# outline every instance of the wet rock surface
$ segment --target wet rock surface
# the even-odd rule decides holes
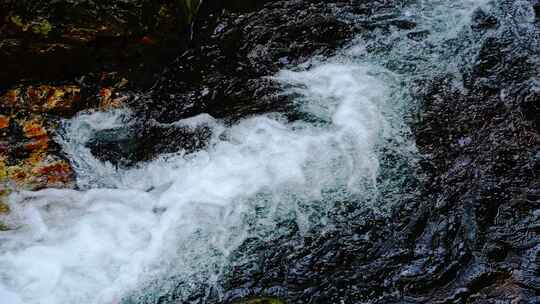
[[[405,287],[412,292],[427,290],[443,284],[450,290],[441,299],[451,302],[466,301],[480,303],[506,302],[529,303],[538,301],[540,244],[538,211],[540,206],[538,166],[534,158],[538,152],[540,141],[538,123],[539,86],[538,78],[540,67],[537,54],[540,50],[540,32],[538,23],[533,25],[531,16],[526,16],[530,11],[530,3],[503,2],[497,6],[495,15],[482,18],[475,24],[482,35],[482,43],[471,70],[464,73],[464,88],[459,88],[447,77],[430,81],[422,98],[423,104],[422,117],[416,130],[417,144],[429,158],[427,162],[429,177],[425,184],[433,209],[427,212],[423,231],[415,246],[423,249],[422,256],[432,258],[434,251],[439,262],[423,264],[421,270],[438,267],[437,276],[423,274],[414,277]]]
[[[103,110],[121,106],[128,97],[132,87],[143,88],[150,86],[165,63],[171,60],[179,50],[186,49],[189,42],[189,28],[198,6],[199,1],[85,1],[7,1],[0,3],[0,81],[1,172],[2,196],[14,190],[35,190],[47,187],[74,187],[74,176],[66,157],[54,141],[61,119],[70,118],[81,110],[98,108]]]
[[[189,41],[189,25],[199,2],[190,0],[184,1],[148,1],[144,0],[126,1],[88,1],[84,0],[68,1],[15,1],[7,0],[0,3],[0,63],[4,72],[0,78],[0,89],[6,88],[22,80],[47,82],[78,78],[92,72],[102,72],[121,71],[128,74],[141,85],[151,80],[162,64],[170,60],[176,53],[178,49],[186,48]]]
[[[21,86],[10,90],[0,97],[0,172],[1,190],[2,196],[14,190],[35,190],[48,187],[73,187],[74,175],[68,162],[52,138],[59,122],[58,117],[72,115],[80,104],[80,87],[76,85],[52,86],[42,85],[38,86]]]
[[[298,118],[293,105],[288,97],[280,95],[281,88],[276,82],[269,78],[282,68],[299,66],[318,56],[325,57],[329,56],[360,32],[387,29],[392,26],[407,28],[414,25],[385,14],[401,2],[378,2],[367,5],[363,0],[352,3],[345,1],[272,1],[242,1],[243,6],[207,0],[200,8],[202,15],[195,21],[194,46],[181,54],[161,75],[150,92],[142,97],[128,101],[136,116],[143,121],[157,121],[161,123],[169,123],[203,113],[208,113],[213,117],[231,123],[243,118],[258,114],[274,112],[283,113],[293,120]],[[126,142],[113,148],[113,153],[120,157],[119,163],[129,163],[136,153],[127,152],[135,149]],[[356,23],[351,16],[356,16],[359,11],[369,19],[373,15],[379,16],[376,22]],[[147,141],[143,146],[159,145],[158,138],[141,138],[140,141]],[[141,126],[141,130],[156,128],[151,125]],[[146,153],[146,159],[154,157]],[[138,161],[144,158],[134,157]],[[93,146],[100,145],[97,141]],[[188,148],[187,152],[194,151]]]
[[[538,117],[540,32],[534,2],[501,1],[491,12],[476,11],[471,27],[480,46],[478,52],[469,56],[472,66],[455,75],[436,75],[425,78],[412,88],[420,102],[420,116],[413,126],[418,148],[425,157],[421,162],[421,187],[403,190],[420,191],[404,198],[389,218],[376,215],[369,211],[357,211],[346,202],[336,207],[332,216],[334,227],[314,236],[297,239],[295,225],[284,223],[291,235],[269,242],[250,240],[239,250],[251,258],[232,266],[228,274],[224,300],[215,302],[232,303],[256,296],[274,296],[295,303],[532,303],[539,302],[539,262],[540,238],[538,229],[540,202],[540,185],[538,159],[540,144]],[[221,112],[229,106],[213,108],[212,99],[201,97],[189,89],[189,83],[181,83],[179,91],[194,93],[179,98],[186,107],[165,115],[160,114],[158,104],[150,114],[168,121],[199,113],[199,105],[218,117],[228,117]],[[234,79],[241,77],[249,85],[249,74],[257,77],[283,66],[279,51],[263,44],[259,60],[242,67],[242,75],[225,79],[219,77],[220,71],[213,71],[218,79],[234,88]],[[400,24],[400,28],[411,30],[410,39],[422,39],[426,34],[415,34],[414,25],[389,19],[382,8],[380,28],[390,27],[389,23]],[[240,27],[229,32],[241,48],[250,44],[240,39],[245,23],[239,18]],[[198,84],[214,89],[211,76],[206,76],[204,67],[195,71],[201,80]],[[272,100],[269,110],[286,110],[287,100]],[[269,93],[263,92],[257,99],[254,112],[265,112],[264,96]],[[296,5],[307,6],[306,2],[298,1],[291,4],[278,3],[266,6],[267,10]],[[288,62],[298,64],[302,62],[302,56],[287,56]],[[342,23],[345,38],[356,30]],[[191,297],[192,303],[204,303],[205,295]],[[371,4],[351,5],[357,13]],[[323,46],[310,54],[329,54]],[[196,55],[186,53],[186,60],[198,60]],[[232,96],[239,91],[234,89],[224,96]],[[175,87],[165,86],[166,90],[175,91]],[[239,62],[228,58],[229,65]],[[227,98],[218,98],[218,102],[227,102]],[[265,57],[274,64],[264,64]],[[169,103],[175,103],[174,98],[165,99]],[[217,36],[224,43],[230,40]],[[385,3],[395,7],[398,3]]]
[[[200,34],[197,47],[190,49],[180,56],[162,76],[148,100],[135,106],[142,106],[139,111],[147,117],[166,122],[170,122],[205,112],[217,118],[236,119],[259,113],[270,112],[290,112],[285,110],[290,106],[276,95],[278,88],[275,83],[263,77],[272,75],[282,67],[298,65],[317,55],[329,55],[354,34],[354,26],[337,19],[336,13],[336,3],[285,1],[275,1],[254,12],[248,13],[227,12],[218,16],[204,20],[196,24]],[[291,17],[293,11],[298,13]]]
[[[412,90],[421,103],[419,117],[413,126],[417,145],[424,158],[421,162],[420,184],[404,189],[402,200],[387,218],[358,208],[354,202],[343,202],[335,206],[330,217],[333,227],[307,237],[300,237],[294,223],[282,223],[289,234],[273,241],[248,240],[241,248],[250,259],[232,266],[226,278],[226,293],[221,301],[217,295],[211,301],[203,291],[188,298],[191,303],[274,303],[274,298],[293,303],[533,303],[540,302],[540,239],[539,232],[540,212],[540,65],[540,29],[538,1],[499,1],[493,12],[475,11],[472,26],[482,47],[469,58],[474,65],[456,75],[437,75],[419,80]],[[140,120],[130,130],[106,130],[89,143],[92,150],[101,159],[125,166],[150,159],[159,153],[203,149],[208,133],[170,127],[166,124],[204,112],[230,122],[252,115],[270,112],[285,112],[294,121],[294,106],[287,97],[276,94],[281,88],[267,77],[282,68],[300,65],[317,55],[328,56],[357,34],[396,28],[407,32],[408,39],[421,42],[429,33],[415,30],[415,24],[396,17],[396,11],[408,1],[273,1],[240,9],[233,4],[205,1],[201,8],[207,18],[196,19],[193,47],[187,49],[159,76],[151,91],[138,98],[126,99],[114,92],[124,87],[123,76],[110,77],[102,81],[67,84],[55,87],[21,86],[5,93],[0,124],[2,135],[0,175],[15,180],[29,169],[36,178],[34,190],[49,185],[49,171],[69,182],[72,178],[64,160],[35,155],[50,145],[47,115],[71,116],[80,102],[105,107],[114,107],[126,102]],[[4,24],[2,29],[28,26],[34,36],[54,31],[42,20],[9,18],[11,25]],[[145,43],[148,31],[126,36]],[[348,22],[348,14],[365,17],[364,21]],[[20,41],[14,38],[0,47],[16,47]],[[39,164],[17,169],[21,160]],[[9,211],[0,201],[0,213]],[[163,301],[174,301],[174,294]]]
[[[75,184],[75,176],[67,157],[56,142],[56,137],[61,124],[61,120],[72,117],[80,111],[87,109],[107,109],[121,106],[127,97],[122,93],[118,93],[124,83],[111,73],[105,74],[90,85],[77,82],[54,85],[44,84],[16,85],[5,91],[0,97],[0,200],[13,191],[26,190],[37,190],[45,188],[73,188]]]

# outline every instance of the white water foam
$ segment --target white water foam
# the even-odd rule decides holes
[[[385,85],[373,75],[373,69],[368,66],[328,63],[307,71],[297,72],[285,71],[277,75],[277,79],[289,85],[291,91],[302,96],[298,102],[303,111],[318,117],[320,122],[316,124],[303,122],[287,123],[277,115],[265,115],[246,119],[231,127],[226,127],[206,114],[176,123],[195,127],[203,125],[212,127],[213,135],[208,149],[189,155],[169,155],[131,170],[118,170],[95,159],[83,145],[95,131],[125,124],[127,112],[117,111],[79,115],[69,123],[63,145],[71,155],[81,183],[85,186],[97,180],[111,187],[84,191],[64,190],[48,190],[18,193],[10,197],[10,225],[18,229],[0,233],[0,299],[9,299],[10,304],[51,303],[118,303],[125,294],[153,279],[172,274],[193,279],[201,276],[210,281],[217,274],[227,257],[248,235],[247,228],[242,225],[242,212],[256,196],[264,192],[272,198],[275,212],[299,212],[295,201],[287,201],[286,197],[293,195],[303,202],[320,199],[324,190],[342,188],[350,196],[366,196],[367,191],[374,186],[378,170],[376,147],[388,125],[383,115],[387,91]],[[295,214],[300,227],[307,227],[300,214]]]

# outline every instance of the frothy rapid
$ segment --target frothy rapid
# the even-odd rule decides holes
[[[82,183],[98,179],[112,189],[94,189],[85,191],[53,190],[17,194],[11,197],[13,212],[10,224],[19,228],[2,236],[0,267],[2,274],[2,298],[10,298],[12,303],[113,303],[145,281],[176,273],[188,278],[202,276],[206,279],[215,279],[227,257],[251,232],[241,216],[245,209],[261,203],[256,197],[266,197],[268,229],[275,218],[293,216],[305,230],[309,224],[298,203],[322,200],[323,192],[334,191],[340,196],[370,198],[378,170],[378,162],[375,148],[389,126],[383,115],[387,91],[385,85],[372,74],[375,70],[367,66],[329,63],[307,71],[299,72],[285,71],[276,76],[278,80],[291,85],[291,90],[303,96],[298,102],[305,113],[317,117],[318,123],[287,123],[276,114],[249,118],[229,128],[205,114],[177,123],[195,128],[201,125],[210,126],[214,133],[209,149],[189,155],[169,155],[136,169],[119,171],[94,159],[83,144],[92,130],[113,126],[127,114],[121,111],[80,115],[70,122],[64,144],[72,156]]]
[[[334,58],[327,59],[311,68],[280,72],[274,79],[284,84],[284,93],[295,97],[298,109],[305,117],[304,121],[288,122],[278,113],[251,117],[229,127],[205,114],[174,123],[180,126],[194,128],[207,127],[212,130],[209,148],[195,153],[166,155],[133,169],[119,169],[95,159],[84,145],[98,130],[123,126],[131,119],[127,110],[81,114],[65,124],[65,134],[59,140],[70,157],[78,176],[78,183],[82,191],[49,189],[36,192],[23,192],[12,195],[9,202],[12,212],[6,220],[14,230],[0,233],[0,300],[9,304],[119,303],[131,294],[172,277],[185,283],[187,291],[201,282],[217,286],[229,257],[247,237],[267,238],[279,233],[279,221],[293,220],[303,234],[315,225],[324,225],[325,208],[340,200],[357,201],[367,205],[377,202],[380,149],[393,143],[400,152],[414,150],[407,138],[407,131],[400,116],[403,105],[407,101],[394,74],[386,70],[389,60],[398,54],[384,54],[368,63],[356,44]],[[441,16],[451,19],[449,0],[429,6],[432,16],[419,9],[418,21],[429,19],[425,26],[441,25]],[[460,14],[472,7],[472,1],[457,1],[466,7]],[[449,23],[459,28],[461,21]]]

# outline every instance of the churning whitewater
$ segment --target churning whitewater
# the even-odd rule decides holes
[[[277,223],[284,220],[294,220],[302,233],[309,231],[313,225],[325,225],[325,209],[341,199],[374,205],[378,192],[380,148],[385,147],[407,153],[415,149],[407,139],[408,133],[400,111],[408,101],[396,75],[384,68],[391,59],[409,60],[407,54],[388,54],[383,58],[366,61],[360,39],[336,57],[312,63],[312,67],[278,73],[273,79],[283,84],[283,94],[291,95],[303,119],[290,123],[278,113],[250,117],[230,126],[205,114],[175,122],[178,127],[208,128],[212,135],[207,149],[189,154],[171,154],[130,169],[123,169],[98,161],[85,145],[98,131],[126,126],[131,119],[128,109],[85,113],[65,122],[63,135],[58,140],[68,154],[77,174],[79,190],[46,190],[12,194],[9,203],[12,213],[5,220],[15,230],[0,232],[0,300],[9,304],[120,303],[133,295],[170,277],[186,282],[186,288],[204,282],[217,288],[230,255],[249,237],[269,238],[280,233]],[[431,29],[435,35],[453,27],[460,27],[475,4],[471,1],[439,1],[424,12],[418,6],[413,9],[420,24]],[[437,56],[419,51],[417,55],[427,62],[424,67],[429,70]],[[399,46],[394,52],[404,51]]]
[[[287,123],[276,114],[249,118],[231,127],[226,127],[208,115],[202,115],[175,123],[194,128],[203,126],[211,128],[213,135],[209,149],[189,155],[169,155],[135,169],[119,171],[93,158],[83,145],[93,132],[122,122],[129,113],[122,111],[82,114],[66,125],[65,149],[71,153],[82,187],[89,187],[91,181],[99,180],[105,188],[82,191],[49,189],[37,192],[20,193],[11,197],[10,205],[13,209],[12,225],[19,228],[3,235],[0,260],[1,280],[1,298],[13,303],[116,303],[127,293],[148,281],[172,274],[179,274],[184,278],[218,280],[220,268],[229,255],[251,232],[241,218],[246,209],[260,203],[268,209],[266,229],[271,229],[273,218],[293,216],[301,228],[309,229],[309,214],[303,214],[301,203],[322,200],[324,192],[335,192],[336,196],[369,198],[367,194],[374,188],[378,169],[376,148],[389,125],[383,116],[387,91],[385,85],[372,74],[376,72],[368,66],[328,63],[304,72],[285,71],[276,76],[278,80],[290,85],[290,90],[301,95],[298,106],[318,122]]]

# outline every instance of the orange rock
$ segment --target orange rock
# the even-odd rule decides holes
[[[52,186],[69,183],[71,181],[72,171],[71,167],[68,162],[62,161],[56,161],[56,162],[39,167],[36,168],[31,172],[46,178],[46,186]]]
[[[104,87],[100,89],[99,96],[100,96],[99,101],[99,108],[103,110],[104,109],[117,108],[121,106],[123,102],[128,98],[124,98],[120,97],[121,98],[112,98],[113,92],[111,88],[107,87]]]
[[[23,130],[26,137],[29,138],[42,137],[47,136],[47,132],[43,126],[41,121],[37,119],[31,119],[33,120],[23,122]]]
[[[72,187],[74,182],[73,177],[73,172],[69,163],[63,160],[55,160],[49,155],[34,153],[35,155],[30,157],[20,164],[16,166],[11,166],[7,168],[7,180],[15,183],[17,189],[36,190],[51,187]],[[4,195],[0,195],[0,199]]]
[[[8,127],[9,127],[10,118],[6,116],[2,115],[0,115],[0,129],[4,129]]]
[[[29,103],[30,106],[32,111],[39,112],[41,108],[41,106],[42,100],[46,98],[47,91],[36,88],[31,86],[27,88],[26,92]]]
[[[38,137],[29,142],[24,145],[24,149],[27,151],[45,151],[48,149],[49,139],[47,136],[41,136],[43,137]]]
[[[75,85],[53,86],[41,85],[39,86],[35,86],[21,87],[8,90],[0,99],[3,104],[16,110],[19,109],[24,109],[36,113],[45,113],[54,112],[61,114],[72,111],[75,104],[79,102],[81,98],[81,90],[79,86]]]
[[[68,163],[64,161],[58,161],[51,164],[38,168],[36,172],[40,174],[48,175],[51,174],[58,174],[62,175],[66,174],[70,174],[71,170],[71,169]]]
[[[37,190],[49,187],[71,188],[74,184],[74,175],[70,164],[55,152],[49,150],[51,141],[49,137],[49,128],[55,128],[54,124],[45,123],[47,118],[43,113],[58,115],[70,115],[75,112],[76,103],[80,102],[81,96],[81,88],[76,85],[55,86],[39,85],[13,88],[0,97],[1,106],[12,114],[0,115],[0,130],[3,137],[0,143],[0,204],[6,195],[2,191],[7,189],[20,190]],[[17,132],[12,134],[10,124],[16,124],[22,129],[23,137]],[[28,153],[17,153],[20,146]],[[112,92],[104,94],[112,101]]]
[[[111,88],[107,87],[104,87],[100,89],[99,96],[102,98],[110,98],[112,96],[112,92]]]
[[[61,88],[55,87],[49,87],[49,94],[45,104],[44,105],[44,110],[52,110],[56,109],[65,110],[71,110],[74,104],[80,101],[80,87],[76,86],[65,86]]]
[[[2,154],[2,156],[0,156],[0,181],[4,181],[8,176],[7,167],[5,163],[5,158]],[[0,197],[2,194],[2,188],[0,188]]]
[[[80,102],[80,87],[73,85],[57,86],[59,87],[42,85],[37,87],[27,87],[27,94],[31,110],[35,112],[65,111],[71,110],[75,103]]]
[[[114,99],[100,100],[99,108],[102,110],[117,108],[121,107],[128,98],[129,97],[126,96],[117,98]]]
[[[14,181],[19,184],[23,184],[27,176],[27,174],[21,169],[23,168],[16,167],[12,167],[11,169],[10,167],[9,177]]]
[[[8,189],[6,189],[6,183],[8,176],[7,168],[6,168],[3,156],[0,156],[0,214],[9,212],[9,207],[1,201],[9,195],[11,191]],[[0,224],[0,230],[2,230],[1,223]]]
[[[18,88],[14,88],[16,89],[11,89],[6,92],[0,99],[2,103],[11,107],[21,107],[24,103],[20,95],[20,89]]]

